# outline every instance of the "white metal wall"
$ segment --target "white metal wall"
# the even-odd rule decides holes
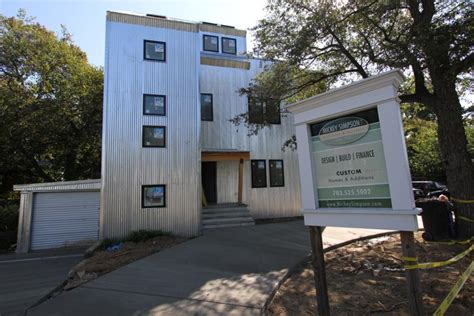
[[[299,175],[297,153],[290,150],[283,152],[281,148],[284,142],[294,134],[293,118],[291,114],[282,115],[280,125],[272,125],[261,130],[258,135],[247,137],[247,129],[243,126],[235,127],[229,120],[237,115],[248,111],[247,98],[239,96],[238,89],[247,86],[252,78],[259,72],[263,70],[261,60],[251,60],[251,66],[250,70],[205,65],[201,65],[200,76],[200,92],[213,94],[213,101],[214,121],[209,122],[203,121],[201,131],[201,147],[207,149],[233,149],[249,151],[251,159],[267,159],[267,188],[251,188],[251,179],[250,162],[244,162],[244,179],[243,202],[249,205],[252,215],[256,218],[284,217],[299,216],[301,207]],[[268,159],[284,159],[284,169],[285,187],[270,187]],[[218,191],[227,191],[229,195],[234,190],[233,181],[222,181]]]
[[[220,161],[216,163],[217,183],[217,203],[238,203],[238,188],[239,166],[239,161]]]
[[[199,232],[200,220],[200,158],[199,141],[200,119],[198,76],[200,41],[197,31],[191,32],[107,21],[106,33],[105,94],[104,100],[102,174],[101,237],[119,237],[138,229],[158,229],[188,236],[195,235]],[[166,208],[141,208],[141,186],[148,184],[166,184]],[[166,125],[166,148],[142,148],[142,125]],[[143,116],[142,111],[142,98],[145,93],[167,95],[166,116]],[[143,61],[143,43],[144,39],[166,42],[166,62]]]
[[[83,244],[93,242],[98,239],[99,225],[100,192],[96,191],[92,192],[76,191],[78,192],[42,192],[34,193],[33,198],[31,225],[31,250],[36,250]]]

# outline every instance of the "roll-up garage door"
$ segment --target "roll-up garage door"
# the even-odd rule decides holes
[[[98,240],[99,225],[100,191],[88,192],[82,192],[43,193],[34,193],[32,213],[31,249],[35,250],[77,245],[84,244]]]

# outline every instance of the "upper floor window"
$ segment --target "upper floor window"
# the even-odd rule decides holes
[[[266,176],[266,161],[264,160],[251,160],[251,178],[252,188],[258,188],[267,187]]]
[[[280,113],[280,108],[279,104],[276,100],[268,99],[264,101],[260,99],[256,98],[249,98],[248,102],[249,108],[249,123],[262,124],[266,123],[269,124],[281,124]]]
[[[201,94],[201,120],[204,121],[213,121],[213,95],[211,94]]]
[[[166,127],[162,126],[143,126],[142,142],[142,146],[145,147],[166,147]]]
[[[143,114],[146,115],[154,115],[165,116],[166,114],[166,96],[162,95],[158,95],[144,94],[143,99]]]
[[[147,60],[162,61],[166,61],[166,43],[162,42],[153,41],[145,40],[144,43],[144,59]]]
[[[270,180],[270,186],[273,187],[280,187],[284,186],[284,173],[283,160],[269,160]]]
[[[236,54],[237,52],[237,50],[236,39],[230,38],[222,37],[222,51],[223,53],[232,54]]]
[[[218,36],[207,35],[203,35],[203,49],[204,51],[219,52]]]

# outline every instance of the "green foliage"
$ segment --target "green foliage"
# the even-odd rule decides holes
[[[0,201],[0,232],[12,231],[16,231],[18,226],[18,211],[19,207],[18,203],[11,202],[7,201]]]
[[[103,249],[105,249],[115,244],[122,242],[133,242],[135,243],[144,242],[150,239],[163,236],[173,236],[169,233],[158,230],[137,230],[139,231],[134,231],[129,234],[124,238],[120,239],[121,238],[108,238],[103,240],[101,245]]]
[[[0,14],[0,122],[0,169],[2,173],[0,180],[0,194],[6,195],[13,184],[96,178],[100,177],[100,157],[103,81],[103,70],[89,65],[86,56],[73,42],[70,35],[63,29],[62,34],[58,36],[33,20],[20,11],[18,17],[6,17]]]
[[[404,124],[407,148],[411,172],[413,180],[426,180],[446,182],[446,175],[441,158],[438,140],[438,127],[435,115],[421,104],[415,104],[411,105],[406,105],[402,106],[402,113]],[[472,119],[465,119],[465,130],[468,142],[468,149],[472,157],[474,157],[474,125]]]

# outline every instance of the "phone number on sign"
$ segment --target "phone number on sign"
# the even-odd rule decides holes
[[[333,196],[341,197],[352,196],[366,196],[371,194],[371,190],[370,188],[366,188],[362,189],[363,188],[360,188],[356,189],[349,189],[337,190],[333,190]]]

